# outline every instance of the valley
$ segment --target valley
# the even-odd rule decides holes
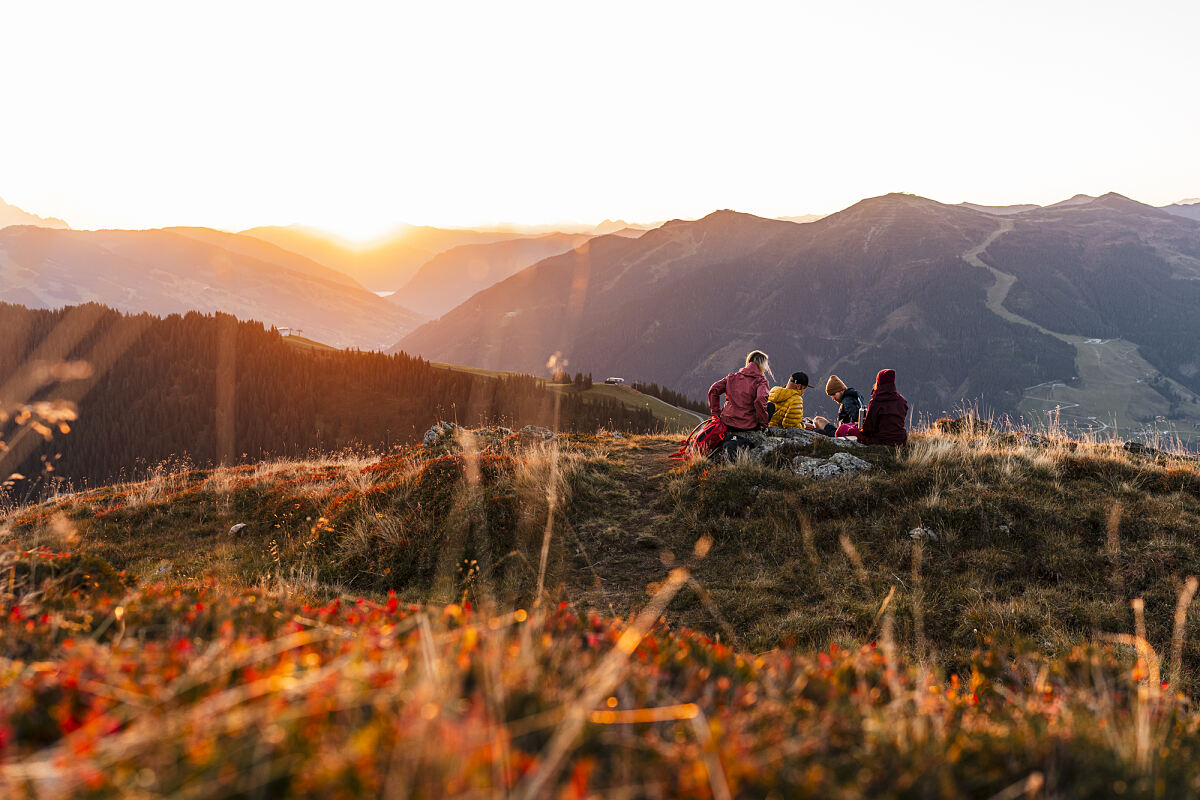
[[[1104,339],[1065,334],[1048,329],[1009,310],[1004,304],[1018,278],[980,260],[991,245],[1015,227],[1012,218],[1004,218],[997,229],[981,243],[963,253],[963,260],[975,267],[989,271],[995,280],[987,292],[987,308],[995,315],[1013,323],[1024,325],[1071,345],[1076,350],[1074,374],[1026,388],[1017,409],[1018,414],[1036,426],[1060,427],[1074,434],[1099,434],[1120,435],[1156,445],[1165,442],[1177,441],[1191,446],[1200,440],[1198,395],[1190,389],[1162,374],[1140,356],[1137,344],[1121,339]],[[1191,414],[1182,416],[1172,412],[1172,402],[1153,386],[1158,382],[1179,398],[1179,405],[1194,407]]]

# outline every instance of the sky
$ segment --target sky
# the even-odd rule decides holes
[[[865,197],[903,190],[946,202],[1051,203],[1076,194],[1116,191],[1157,206],[1200,194],[1200,104],[1196,84],[1200,2],[1176,2],[874,2],[479,2],[44,2],[0,2],[0,197],[35,214],[63,217],[76,228],[204,225],[234,230],[264,224],[305,224],[364,240],[404,223],[458,226],[694,218],[723,207],[769,216],[833,212]]]

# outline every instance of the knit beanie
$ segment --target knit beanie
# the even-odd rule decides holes
[[[843,392],[847,388],[843,381],[835,375],[831,375],[826,384],[825,391],[828,396],[832,397],[839,392]]]
[[[886,369],[879,371],[875,384],[875,388],[878,388],[889,385],[894,388],[896,379],[896,375],[894,369]]]

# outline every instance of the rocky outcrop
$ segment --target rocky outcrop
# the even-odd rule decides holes
[[[808,450],[819,442],[846,450],[860,449],[864,446],[856,440],[845,438],[831,438],[806,429],[772,427],[760,432],[737,433],[739,459],[744,458],[751,463],[789,469],[798,475],[818,480],[824,480],[843,475],[859,473],[871,469],[870,463],[847,452],[838,452],[827,458],[804,455],[797,451]]]
[[[460,427],[456,423],[444,421],[438,421],[423,435],[423,445],[426,447],[432,447],[448,443],[453,440],[455,431]]]
[[[461,435],[466,432],[474,442],[474,448],[480,451],[511,448],[515,446],[525,446],[553,441],[559,436],[549,429],[541,426],[528,425],[516,432],[507,427],[493,426],[467,430],[452,421],[437,421],[423,436],[422,442],[425,448],[443,447],[450,451],[460,451],[463,446]]]
[[[556,439],[557,435],[549,429],[541,426],[527,425],[519,431],[517,435],[520,439],[535,442],[544,442]]]
[[[835,454],[827,459],[802,456],[796,457],[792,463],[793,472],[798,475],[818,480],[825,480],[846,475],[861,473],[871,469],[871,463],[845,452]]]

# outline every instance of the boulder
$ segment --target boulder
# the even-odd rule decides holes
[[[751,445],[742,450],[752,464],[762,464],[768,461],[768,457],[784,447],[807,447],[819,440],[828,442],[842,449],[860,448],[864,446],[856,440],[845,438],[831,438],[806,429],[770,427],[762,431],[740,432],[729,436],[736,436],[737,441]]]
[[[925,527],[918,527],[909,531],[909,537],[915,540],[928,541],[936,541],[938,538],[937,534],[932,529]]]
[[[541,441],[550,441],[556,439],[557,435],[549,429],[541,426],[527,425],[519,431],[518,435],[522,440]]]
[[[870,469],[871,463],[845,452],[835,454],[827,459],[800,456],[793,460],[793,472],[803,477],[808,477],[818,480],[824,480],[845,475],[860,473]]]
[[[422,444],[426,447],[433,447],[437,445],[446,443],[447,438],[451,438],[453,431],[460,427],[455,423],[444,421],[437,421],[424,435]]]
[[[809,430],[800,428],[790,428],[770,427],[765,430],[763,438],[778,439],[807,445],[812,443],[816,438],[821,435]]]

